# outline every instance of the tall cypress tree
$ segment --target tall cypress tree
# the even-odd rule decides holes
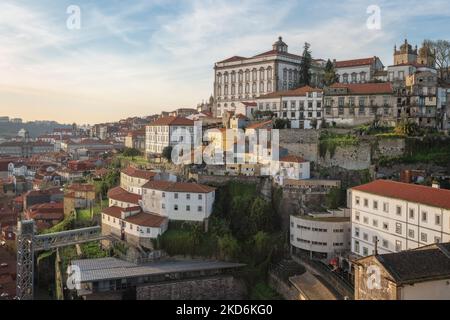
[[[310,48],[310,44],[305,42],[302,56],[302,60],[300,66],[299,82],[300,86],[310,85],[311,79],[311,72],[312,58]]]
[[[324,76],[325,85],[329,86],[338,81],[338,78],[335,69],[334,65],[329,58],[326,64]]]

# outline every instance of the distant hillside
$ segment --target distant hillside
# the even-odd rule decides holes
[[[32,138],[48,133],[52,133],[55,128],[71,128],[71,125],[61,124],[54,121],[33,121],[35,122],[17,123],[10,123],[12,122],[4,123],[0,123],[0,137],[5,137],[5,138],[17,136],[18,131],[23,128],[27,130]]]

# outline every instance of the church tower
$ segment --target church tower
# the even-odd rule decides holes
[[[398,51],[395,45],[394,48],[394,65],[397,65],[411,63],[416,63],[417,61],[417,45],[414,50],[410,44],[408,44],[407,39],[405,39],[404,44],[401,45],[399,50]]]
[[[425,41],[419,50],[419,53],[417,59],[417,63],[430,67],[434,68],[435,66],[435,51],[432,51],[430,47],[426,45]]]

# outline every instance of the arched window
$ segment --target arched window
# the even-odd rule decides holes
[[[255,67],[252,71],[252,80],[255,81],[257,80],[257,70]]]
[[[262,80],[260,83],[259,92],[264,92],[264,83]]]
[[[232,84],[231,89],[231,95],[235,95],[235,86],[236,85]]]
[[[218,87],[218,95],[221,96],[222,94],[222,89],[220,85]]]
[[[268,67],[267,72],[267,79],[270,79],[268,80],[272,79],[272,68],[270,67]]]
[[[243,92],[243,88],[242,84],[239,84],[238,89],[238,93],[240,96]]]
[[[250,85],[247,83],[245,86],[245,92],[246,94],[250,93]]]
[[[217,75],[217,81],[220,85],[222,82],[222,75],[223,74],[219,73]]]
[[[270,81],[268,81],[267,86],[267,92],[272,92],[272,82]]]
[[[283,70],[283,80],[287,80],[287,70],[285,67]]]
[[[238,77],[238,81],[241,82],[243,81],[243,71],[241,70],[239,70]]]
[[[227,94],[228,96],[228,85],[225,85],[224,92],[225,97]]]
[[[224,75],[224,82],[227,83],[228,83],[228,72],[225,72]]]
[[[248,69],[246,69],[245,74],[245,80],[246,82],[250,81],[250,70]]]
[[[256,93],[257,86],[255,82],[252,84],[252,92],[255,93]]]
[[[288,78],[291,82],[292,78],[293,74],[292,75],[292,71],[290,68],[288,72],[290,73],[288,73],[289,77],[288,75],[289,78]]]
[[[261,67],[260,70],[260,80],[264,80],[264,75],[265,71],[264,73],[264,68]]]
[[[234,83],[236,82],[236,75],[235,71],[232,71],[231,76],[231,82]]]

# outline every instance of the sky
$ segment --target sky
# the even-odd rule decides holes
[[[347,59],[379,56],[385,66],[391,65],[394,44],[400,45],[407,37],[410,43],[420,45],[423,39],[449,39],[450,7],[448,0],[385,0],[311,1],[291,0],[97,0],[0,0],[0,116],[20,117],[26,120],[54,120],[64,123],[96,123],[117,120],[131,116],[143,116],[183,107],[194,107],[200,102],[209,98],[213,90],[214,63],[234,55],[250,56],[269,50],[280,35],[289,46],[289,52],[301,54],[304,42],[310,42],[313,58]],[[372,4],[380,7],[381,29],[367,29],[366,22],[370,15],[366,10]],[[73,21],[73,11],[67,12],[72,4],[80,9],[80,28],[68,28],[67,23]]]

